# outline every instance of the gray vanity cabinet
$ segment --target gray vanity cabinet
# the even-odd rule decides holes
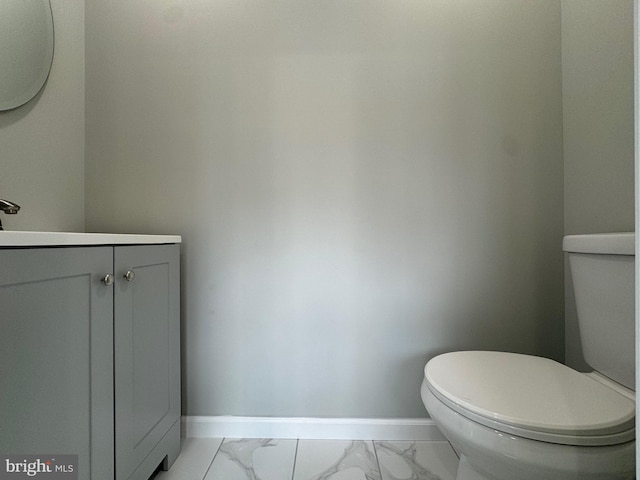
[[[112,271],[113,247],[88,248],[49,248],[0,250],[0,454],[27,454],[40,455],[71,454],[78,455],[78,479],[114,479],[113,384],[113,288],[106,287],[101,281],[102,275]]]
[[[168,468],[178,455],[180,447],[179,327],[179,245],[137,245],[133,246],[109,246],[22,248],[0,248],[0,454],[78,455],[78,480],[146,480],[161,461]],[[113,283],[105,281],[105,274],[113,274]]]
[[[179,301],[179,247],[174,245],[116,247],[114,259],[116,282],[114,307],[115,431],[116,479],[146,480],[163,458],[168,455],[167,463],[171,465],[179,453],[180,443],[180,404]]]

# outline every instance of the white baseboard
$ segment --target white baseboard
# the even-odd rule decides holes
[[[415,418],[404,419],[350,418],[290,418],[223,416],[182,416],[183,437],[234,438],[331,439],[376,440],[420,440],[443,441],[444,437],[431,419]]]

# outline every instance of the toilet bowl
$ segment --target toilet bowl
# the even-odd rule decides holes
[[[584,357],[594,372],[581,373],[552,360],[536,356],[505,352],[475,351],[450,352],[432,358],[425,367],[421,391],[422,400],[432,419],[461,457],[456,480],[619,480],[635,478],[635,355],[634,351],[635,233],[567,236],[562,247],[569,255]]]
[[[483,352],[467,351],[440,355],[427,364],[421,390],[422,399],[429,413],[460,456],[457,480],[635,479],[634,405],[633,392],[589,374],[580,373],[556,362],[538,357],[500,352]]]

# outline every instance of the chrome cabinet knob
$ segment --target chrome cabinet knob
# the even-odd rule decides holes
[[[130,282],[134,280],[135,278],[135,272],[131,270],[129,270],[122,276],[129,282]]]
[[[107,286],[111,286],[114,282],[114,276],[111,274],[106,274],[102,279],[103,284]]]

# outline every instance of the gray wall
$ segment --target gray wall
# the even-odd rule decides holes
[[[563,106],[565,230],[566,234],[625,231],[634,231],[634,81],[633,0],[562,0],[562,56]],[[566,275],[566,360],[569,365],[588,370],[582,357],[570,273],[567,265]]]
[[[557,251],[562,228],[562,178],[560,122],[558,2],[392,2],[333,4],[279,3],[277,8],[254,3],[178,7],[165,0],[143,6],[93,0],[87,3],[87,226],[91,230],[174,232],[184,234],[185,362],[188,414],[221,414],[392,416],[423,415],[416,391],[422,362],[436,352],[459,348],[501,348],[562,357],[560,261]],[[632,94],[632,0],[562,0],[565,232],[633,230]],[[52,0],[56,29],[56,51],[51,75],[43,93],[26,107],[0,114],[0,195],[24,206],[19,216],[2,218],[9,230],[82,230],[84,217],[84,1]],[[570,280],[567,276],[567,363],[581,365]]]
[[[1,216],[6,230],[82,231],[84,227],[84,2],[77,0],[51,0],[55,33],[55,51],[51,73],[43,91],[26,105],[14,110],[0,113],[0,197],[14,201],[23,207],[17,216]]]
[[[439,352],[458,349],[501,349],[563,358],[563,258],[560,248],[563,230],[563,194],[560,11],[559,1],[468,1],[230,2],[143,2],[90,0],[86,4],[86,224],[89,231],[180,233],[184,236],[183,311],[185,409],[191,415],[414,417],[426,415],[418,393],[424,361]]]

